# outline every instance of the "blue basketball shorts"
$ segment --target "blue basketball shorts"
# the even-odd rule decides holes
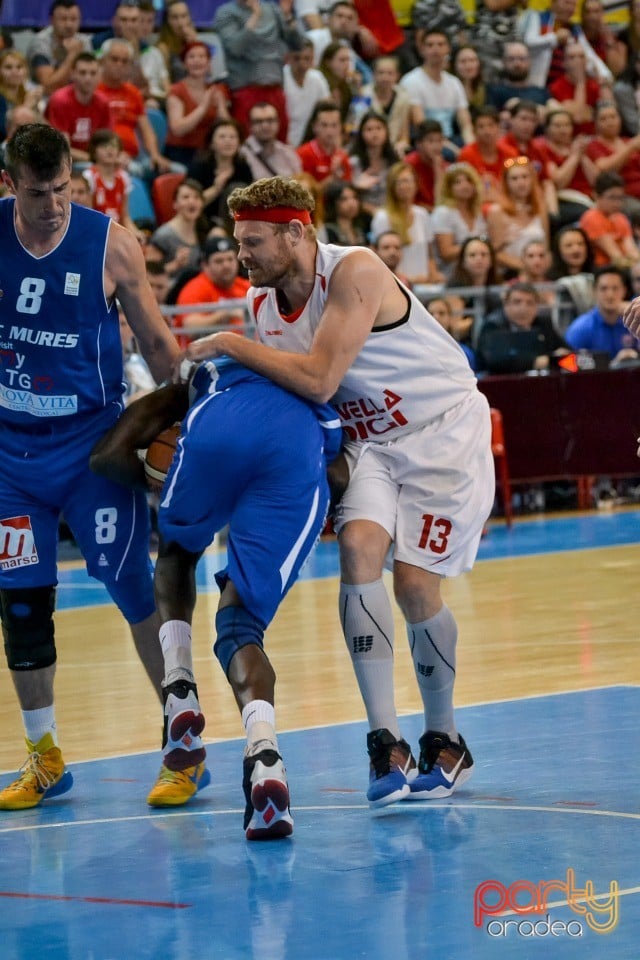
[[[305,402],[267,381],[244,383],[198,401],[183,422],[183,432],[165,486],[159,512],[159,529],[166,542],[176,542],[186,550],[197,554],[206,548],[218,531],[229,524],[227,566],[215,576],[221,588],[229,578],[235,586],[246,609],[266,628],[322,531],[329,500],[322,431],[314,412]]]
[[[0,588],[7,589],[55,585],[57,581],[57,539],[61,513],[70,528],[85,560],[89,575],[104,583],[129,623],[137,623],[149,616],[155,608],[151,564],[148,553],[150,525],[146,495],[142,492],[134,492],[93,473],[88,466],[89,454],[94,444],[115,419],[115,410],[91,417],[74,418],[74,423],[35,425],[21,430],[2,424],[3,469],[0,475]]]

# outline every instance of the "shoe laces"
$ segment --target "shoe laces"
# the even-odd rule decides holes
[[[42,755],[35,751],[29,754],[27,759],[20,769],[21,776],[20,780],[24,781],[24,786],[29,778],[35,779],[38,786],[43,792],[54,784],[56,780],[56,776],[51,773],[47,768]]]

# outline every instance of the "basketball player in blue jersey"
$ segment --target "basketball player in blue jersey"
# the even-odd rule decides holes
[[[140,656],[159,695],[163,670],[148,548],[148,513],[145,498],[93,474],[88,467],[91,448],[122,413],[123,371],[116,297],[121,303],[155,379],[167,378],[179,349],[162,318],[146,278],[142,253],[133,235],[103,215],[70,202],[71,157],[66,137],[49,126],[33,124],[21,127],[7,143],[2,181],[12,196],[0,201],[0,428],[4,464],[0,479],[0,610],[6,657],[22,712],[29,757],[18,779],[0,792],[0,810],[25,809],[69,789],[72,783],[57,742],[53,689],[56,658],[53,617],[55,604],[57,528],[62,511],[84,556],[89,574],[102,581],[129,624]]]
[[[300,183],[274,177],[231,192],[228,203],[233,215],[240,259],[253,285],[247,296],[261,343],[222,333],[192,342],[186,354],[194,360],[226,354],[298,395],[320,402],[331,400],[342,419],[350,479],[333,523],[339,538],[341,566],[340,618],[369,721],[367,748],[370,760],[368,800],[376,808],[402,799],[421,800],[448,796],[471,777],[474,759],[456,727],[453,704],[457,635],[456,621],[441,597],[441,580],[472,568],[484,524],[494,500],[494,470],[490,447],[490,412],[461,349],[418,300],[369,249],[319,244],[311,220],[313,199]],[[412,658],[424,709],[424,727],[417,764],[400,730],[395,705],[393,678],[393,616],[381,572],[392,547],[394,592],[405,619]]]
[[[107,477],[141,490],[145,485],[145,470],[137,454],[164,428],[182,419],[182,435],[161,495],[159,514],[160,544],[155,574],[155,586],[165,664],[165,720],[162,771],[148,798],[149,805],[161,807],[183,805],[196,791],[187,774],[204,762],[205,752],[200,735],[205,724],[197,699],[191,652],[191,623],[196,600],[195,568],[200,555],[223,526],[229,525],[227,567],[215,575],[222,594],[217,612],[215,652],[231,685],[247,735],[242,777],[246,803],[244,829],[248,840],[282,838],[293,833],[287,780],[275,733],[275,674],[263,648],[264,633],[322,530],[329,500],[326,472],[341,446],[341,423],[331,406],[307,402],[232,361],[222,360],[197,367],[189,384],[171,384],[131,404],[117,424],[99,441],[91,456],[91,468]]]

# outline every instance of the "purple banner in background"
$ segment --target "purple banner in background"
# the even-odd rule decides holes
[[[19,29],[31,27],[41,28],[49,24],[49,10],[53,0],[4,0],[0,4],[0,25]],[[79,5],[82,11],[82,29],[90,30],[109,26],[117,0],[79,0]],[[224,0],[187,0],[194,21],[199,28],[210,29],[216,10]],[[161,9],[165,4],[155,4]],[[159,9],[158,22],[161,18]]]

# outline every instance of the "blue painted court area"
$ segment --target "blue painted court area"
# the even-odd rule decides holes
[[[478,562],[495,559],[637,543],[640,542],[640,510],[629,510],[549,519],[544,517],[518,520],[510,530],[503,524],[492,525],[480,546]],[[66,609],[112,602],[103,586],[88,576],[82,563],[60,569],[57,609]],[[339,571],[336,540],[330,537],[320,542],[301,573],[301,579],[314,579],[336,576]],[[197,583],[199,591],[217,590],[213,574],[225,564],[224,550],[212,550],[202,558],[198,566]]]
[[[459,711],[460,727],[477,759],[473,779],[448,802],[400,803],[372,814],[362,795],[367,773],[364,723],[285,733],[279,738],[290,776],[295,837],[267,844],[247,844],[242,829],[241,740],[208,746],[213,783],[187,807],[167,812],[149,810],[144,799],[159,767],[157,754],[74,764],[75,789],[40,808],[0,818],[0,916],[3,960],[316,960],[469,960],[551,958],[555,960],[631,960],[637,956],[640,925],[640,773],[638,769],[640,691],[628,686],[467,707]],[[403,733],[415,745],[421,730],[420,716],[403,718]],[[541,902],[541,914],[524,913],[527,906]]]

